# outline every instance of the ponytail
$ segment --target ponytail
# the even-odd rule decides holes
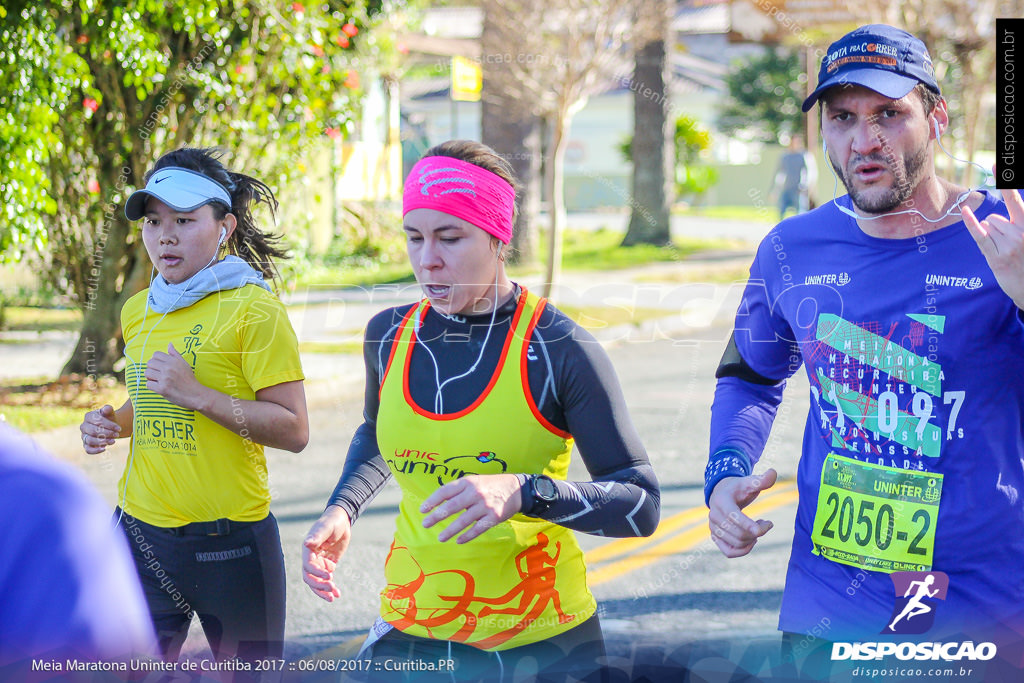
[[[281,235],[262,231],[256,223],[253,214],[253,204],[265,203],[269,208],[272,220],[276,223],[276,213],[278,203],[272,191],[265,183],[245,174],[228,172],[232,184],[229,188],[232,200],[231,213],[236,216],[237,226],[227,242],[229,252],[243,259],[268,279],[279,277],[273,258],[288,258],[285,250],[280,246]],[[219,207],[215,207],[215,214],[220,213],[218,219],[222,218],[225,212]]]

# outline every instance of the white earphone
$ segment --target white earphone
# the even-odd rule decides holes
[[[973,190],[969,188],[958,197],[949,210],[940,216],[934,219],[926,217],[919,209],[910,209],[871,216],[862,216],[847,208],[836,203],[836,207],[843,213],[857,220],[863,221],[874,220],[896,215],[913,213],[918,215],[928,223],[938,223],[953,215],[970,195]],[[960,159],[952,155],[943,145],[941,139],[941,133],[937,119],[932,117],[933,126],[935,133],[935,139],[942,151],[953,160],[975,166],[981,170],[984,178],[987,172],[985,168],[976,162]],[[825,138],[822,136],[822,148],[826,163],[833,174],[834,178],[833,202],[835,201],[838,191],[838,176],[828,156]],[[985,185],[991,185],[993,180],[991,175]]]
[[[498,290],[500,274],[500,270],[497,265],[501,257],[503,245],[499,244],[496,257],[496,266],[494,290],[494,298],[491,317],[480,351],[476,359],[469,369],[460,374],[441,381],[439,365],[435,356],[427,344],[421,340],[419,334],[421,323],[421,312],[417,309],[413,322],[415,339],[427,352],[435,369],[435,384],[437,388],[435,395],[433,412],[437,414],[444,414],[443,397],[443,388],[453,381],[458,380],[473,373],[481,362],[496,320],[496,315],[498,307]],[[442,313],[441,315],[448,318],[453,317]]]
[[[218,243],[218,245],[223,244],[227,236],[227,233],[226,228],[222,226],[220,236]]]

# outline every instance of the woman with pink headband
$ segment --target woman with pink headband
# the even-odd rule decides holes
[[[605,650],[594,599],[587,585],[585,563],[573,530],[605,536],[647,536],[658,526],[660,497],[657,481],[629,415],[612,365],[598,342],[568,317],[507,277],[504,256],[516,217],[514,176],[508,164],[488,147],[473,141],[448,141],[429,150],[408,175],[402,204],[411,265],[425,298],[419,302],[382,311],[368,323],[364,346],[366,373],[364,420],[351,443],[342,475],[328,506],[303,542],[303,577],[314,593],[329,602],[342,595],[332,576],[351,539],[351,525],[391,476],[403,489],[395,536],[387,556],[380,614],[358,659],[438,661],[455,660],[456,671],[440,670],[437,680],[521,680],[599,677]],[[567,481],[574,442],[592,480]]]

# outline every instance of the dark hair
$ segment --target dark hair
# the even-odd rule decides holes
[[[512,167],[509,162],[488,146],[476,141],[468,140],[450,140],[431,147],[424,153],[422,157],[437,156],[444,156],[453,158],[476,165],[499,176],[511,186],[516,194],[516,202],[513,209],[512,224],[515,225],[519,213],[518,198],[520,187]]]
[[[941,93],[935,91],[928,87],[922,83],[918,83],[915,88],[919,95],[923,106],[926,117],[931,114],[935,107],[942,99]]]
[[[198,148],[184,147],[161,156],[144,178],[145,183],[158,169],[174,166],[196,171],[216,181],[227,189],[231,197],[232,207],[227,207],[220,201],[210,202],[216,220],[221,220],[229,211],[237,218],[237,225],[226,244],[228,251],[246,261],[269,280],[279,276],[272,258],[287,258],[286,251],[280,246],[281,235],[262,231],[256,223],[252,210],[254,203],[265,203],[271,211],[271,219],[275,219],[278,203],[269,187],[261,181],[247,175],[229,171],[219,160],[223,152],[215,148]]]

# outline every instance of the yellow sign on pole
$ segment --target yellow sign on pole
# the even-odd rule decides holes
[[[451,66],[451,96],[454,101],[479,101],[481,96],[482,80],[482,74],[480,66],[472,60],[458,56],[453,56]]]

